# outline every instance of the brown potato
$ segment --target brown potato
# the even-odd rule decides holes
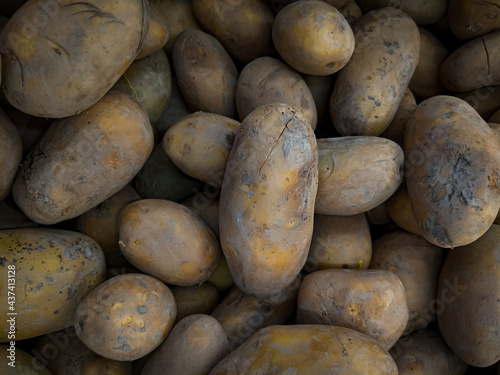
[[[10,191],[20,164],[23,152],[22,140],[18,130],[4,111],[0,109],[0,201],[6,198]]]
[[[351,1],[351,2],[339,8],[337,8],[349,24],[352,27],[357,20],[361,18],[363,14],[361,9],[358,4],[354,1]],[[330,1],[326,1],[324,2],[331,3],[331,1]]]
[[[323,129],[328,129],[329,131],[332,127],[329,111],[329,97],[333,89],[333,85],[335,80],[335,75],[322,76],[312,75],[303,75],[303,78],[309,89],[315,103],[317,115],[317,124],[322,125]],[[316,129],[316,133],[318,137],[318,132]]]
[[[28,227],[35,227],[39,225],[29,219],[17,206],[13,200],[11,196],[10,196],[0,202],[0,229],[14,229]]]
[[[363,12],[368,12],[378,8],[387,7],[396,7],[411,16],[418,25],[428,25],[436,22],[446,13],[448,2],[447,0],[424,0],[416,2],[412,0],[359,0],[357,1]]]
[[[209,283],[217,288],[219,292],[226,292],[233,287],[234,283],[225,256],[222,256],[220,262],[218,266],[207,281]]]
[[[201,217],[214,233],[219,238],[219,202],[218,195],[210,194],[207,192],[200,192],[195,195],[182,202],[182,204],[198,214]]]
[[[385,203],[386,210],[391,219],[401,228],[413,234],[420,234],[420,228],[415,218],[409,197],[406,183],[402,183],[398,189]]]
[[[389,125],[380,136],[381,137],[389,139],[395,142],[401,147],[403,147],[404,141],[404,133],[406,125],[412,114],[417,105],[415,98],[412,92],[408,88],[404,94],[400,104],[396,113],[393,119]]]
[[[366,212],[366,216],[368,220],[369,223],[373,225],[381,225],[390,224],[392,221],[389,215],[388,215],[385,203],[383,203]]]
[[[218,303],[219,299],[219,291],[213,286],[205,283],[205,284],[184,287],[180,286],[173,287],[171,290],[176,302],[177,312],[176,322],[178,322],[187,316],[197,314],[209,314],[214,310]]]
[[[498,110],[500,109],[500,86],[488,86],[473,90],[463,93],[456,93],[452,95],[455,96],[465,101],[475,109],[485,121],[491,116]]]
[[[457,0],[449,2],[448,12],[449,20],[449,25],[454,35],[461,39],[469,39],[476,38],[483,35],[500,28],[500,9],[497,2],[493,1],[469,0]]]
[[[182,119],[193,112],[188,105],[182,96],[178,87],[176,77],[172,77],[171,93],[169,101],[165,110],[162,114],[159,120],[155,125],[155,127],[159,139],[162,139],[165,133],[169,128]]]
[[[24,351],[14,345],[9,345],[0,345],[0,350],[3,354],[0,358],[0,372],[4,375],[54,375],[46,369],[40,362]],[[10,349],[14,347],[14,351]]]
[[[148,31],[143,43],[135,59],[138,60],[148,56],[157,51],[161,50],[166,44],[169,39],[170,35],[169,25],[167,21],[167,18],[160,6],[152,1],[148,1],[150,12],[150,19]]]

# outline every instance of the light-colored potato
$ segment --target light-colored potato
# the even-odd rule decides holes
[[[396,113],[393,119],[389,125],[380,136],[381,137],[389,139],[395,142],[401,147],[403,147],[404,141],[404,133],[406,125],[412,114],[417,105],[416,100],[412,92],[408,88],[404,94],[400,104]]]
[[[446,13],[448,2],[447,0],[423,0],[419,1],[409,0],[356,0],[364,13],[378,8],[389,7],[395,7],[401,10],[411,16],[418,25],[428,25],[436,22]]]
[[[148,56],[157,51],[161,50],[166,44],[170,36],[169,24],[166,16],[162,8],[158,4],[148,0],[150,11],[150,20],[147,34],[135,59],[138,60]]]
[[[204,283],[206,284],[183,287],[179,286],[173,287],[171,291],[175,298],[177,309],[177,313],[176,322],[178,322],[186,317],[186,316],[196,314],[210,314],[216,307],[219,301],[219,292],[214,286]]]
[[[461,39],[467,39],[476,38],[483,35],[500,28],[500,8],[498,3],[494,1],[470,0],[454,0],[449,3],[448,15],[450,20],[449,25],[454,35]]]
[[[4,199],[9,194],[21,161],[23,150],[22,140],[18,130],[11,120],[4,111],[0,109],[0,201]]]
[[[11,351],[12,345],[0,345],[0,350],[2,354],[0,357],[0,372],[4,375],[54,375],[45,368],[40,362],[24,351],[18,348],[14,345],[15,350]]]
[[[407,190],[406,183],[402,183],[398,189],[385,203],[386,210],[391,219],[401,228],[413,234],[420,234],[420,228],[415,218]]]

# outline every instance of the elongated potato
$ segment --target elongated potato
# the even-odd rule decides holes
[[[7,303],[8,291],[16,293],[15,303],[9,305],[9,311],[18,313],[13,319],[15,324],[11,325],[5,318],[0,323],[0,343],[13,341],[9,334],[15,328],[15,340],[21,340],[53,332],[70,326],[77,306],[86,295],[105,280],[105,265],[104,254],[95,241],[81,233],[52,229],[25,228],[0,231],[0,265],[6,278],[0,290],[1,299]]]
[[[131,181],[146,161],[153,147],[153,132],[146,113],[140,104],[125,94],[111,91],[96,104],[79,115],[54,121],[24,161],[13,186],[13,195],[17,204],[30,219],[41,224],[52,224],[75,217],[96,206],[120,190]]]
[[[18,130],[4,111],[0,109],[0,201],[4,199],[9,194],[21,161],[23,150],[22,140]]]
[[[317,188],[317,151],[316,140],[311,127],[303,117],[285,104],[273,104],[260,107],[247,116],[240,127],[230,154],[221,191],[220,204],[220,234],[221,244],[235,283],[245,293],[264,296],[278,293],[291,284],[305,263],[313,229],[313,214]]]
[[[500,207],[499,182],[500,145],[493,132],[472,107],[460,99],[448,96],[437,96],[426,100],[417,107],[407,125],[405,135],[406,179],[410,201],[421,234],[429,241],[437,246],[449,248],[466,245],[481,237],[493,223]]]
[[[470,39],[478,37],[500,28],[500,10],[499,5],[496,1],[466,0],[456,0],[450,2],[448,11],[449,23],[450,28],[454,35],[461,39]]]

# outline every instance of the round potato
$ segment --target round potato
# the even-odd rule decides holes
[[[449,2],[448,8],[449,26],[454,35],[461,39],[469,39],[476,38],[483,35],[500,28],[500,8],[498,3],[494,1],[468,0],[456,0]]]
[[[396,113],[393,119],[389,125],[380,136],[381,137],[389,139],[395,142],[401,147],[403,147],[404,141],[404,133],[406,125],[412,114],[417,105],[416,100],[412,92],[407,88]]]
[[[394,7],[399,9],[411,16],[418,25],[426,25],[435,23],[444,16],[447,10],[448,0],[423,0],[419,1],[407,0],[357,0],[357,2],[363,11],[364,12],[368,12],[378,8],[389,7]]]
[[[204,283],[206,284],[183,287],[179,286],[173,287],[171,291],[175,298],[177,309],[177,313],[176,322],[178,322],[187,316],[197,314],[210,314],[214,309],[216,307],[219,300],[219,292],[214,286]]]
[[[150,12],[150,19],[148,31],[143,43],[135,59],[138,60],[148,56],[157,51],[161,50],[166,44],[169,39],[170,35],[169,25],[166,16],[160,6],[152,1],[148,1]]]
[[[17,128],[4,111],[0,109],[0,201],[6,198],[10,191],[20,164],[23,152],[23,146],[21,137]]]
[[[415,218],[408,193],[406,183],[402,183],[398,189],[385,203],[386,210],[391,219],[401,228],[413,234],[420,234],[420,228]]]

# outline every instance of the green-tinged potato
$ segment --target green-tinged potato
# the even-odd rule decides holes
[[[335,269],[340,268],[367,269],[370,264],[372,248],[371,238],[369,225],[365,214],[358,214],[360,215],[348,216],[315,215],[314,220],[314,230],[310,250],[304,269],[310,273],[320,269]]]
[[[9,343],[4,345],[0,345],[0,351],[2,354],[0,357],[0,372],[4,375],[54,375],[45,368],[37,359],[20,349],[15,347],[15,343],[12,347]]]
[[[350,328],[365,334],[375,339],[384,350],[388,350],[401,336],[408,322],[408,308],[403,284],[395,274],[389,271],[381,270],[362,270],[331,269],[317,271],[307,276],[302,283],[299,291],[297,305],[297,324],[325,324]]]
[[[201,31],[193,29],[186,29],[177,38],[173,50],[173,62],[179,88],[185,100],[193,111],[201,111],[218,114],[233,118],[236,114],[235,101],[235,91],[238,78],[238,72],[233,62],[218,40],[212,36]]]
[[[370,268],[391,271],[400,279],[404,286],[409,313],[409,319],[403,334],[408,334],[416,330],[422,329],[435,319],[434,303],[436,299],[436,294],[439,272],[443,262],[445,254],[443,250],[431,244],[420,236],[402,231],[394,231],[376,240],[373,245],[373,253]]]
[[[160,347],[156,350],[143,369],[141,375],[177,375],[181,374],[200,375],[206,374],[230,352],[228,342],[224,331],[218,321],[208,315],[196,314],[185,318],[175,325],[167,338]]]
[[[448,12],[449,20],[449,25],[454,35],[461,39],[470,39],[478,37],[500,28],[500,8],[498,2],[494,1],[468,0],[456,0],[450,2]]]
[[[14,124],[4,111],[0,109],[0,201],[4,199],[9,194],[22,158],[23,150],[22,140],[18,130]]]
[[[17,204],[30,219],[41,224],[52,224],[76,217],[96,206],[120,190],[131,181],[146,161],[153,147],[153,132],[145,111],[140,104],[125,94],[115,91],[111,91],[92,107],[76,116],[54,121],[24,161],[13,186],[13,196]]]
[[[246,63],[263,56],[271,56],[275,55],[271,34],[274,20],[274,15],[270,2],[265,0],[239,1],[217,0],[192,0],[194,14],[199,22],[205,30],[216,37],[221,43],[231,56],[240,61]]]
[[[76,2],[69,0],[59,0],[42,4],[37,0],[29,0],[11,18],[0,35],[0,51],[2,55],[3,75],[2,85],[4,94],[13,106],[26,113],[41,117],[60,118],[75,115],[89,108],[101,99],[121,76],[136,57],[146,36],[149,23],[149,8],[147,0],[123,0]]]
[[[132,202],[121,211],[119,219],[119,244],[122,252],[130,263],[142,271],[170,284],[186,286],[199,284],[207,280],[216,268],[220,260],[221,250],[216,237],[205,222],[193,211],[177,203],[165,200],[149,199]]]
[[[162,144],[164,150],[170,159],[186,174],[216,187],[221,187],[223,180],[229,153],[232,147],[236,133],[240,125],[238,121],[221,115],[202,112],[196,112],[184,118],[170,128],[165,134]]]
[[[233,350],[239,346],[252,335],[260,329],[271,325],[280,324],[284,324],[291,316],[297,301],[297,295],[301,281],[301,277],[297,277],[286,289],[274,295],[264,298],[253,297],[246,294],[236,287],[233,288],[226,297],[212,313],[211,315],[219,321],[223,328],[228,338],[230,350]]]
[[[500,86],[488,86],[473,90],[463,93],[456,93],[452,95],[455,96],[465,101],[473,107],[480,115],[484,120],[488,120],[496,111],[500,109]]]
[[[398,375],[397,366],[388,353],[378,345],[376,341],[365,335],[347,328],[321,325],[301,325],[281,326],[277,325],[261,329],[254,335],[220,362],[208,375],[235,375],[268,374],[272,372],[282,374],[313,374],[317,375],[338,374],[361,375]]]
[[[333,89],[333,85],[335,80],[335,75],[322,76],[312,75],[303,75],[303,78],[307,85],[312,95],[315,105],[317,113],[317,124],[322,126],[322,128],[331,128],[331,121],[329,111],[329,97]],[[315,131],[317,135],[319,129]]]
[[[209,191],[204,192],[200,192],[190,198],[182,202],[182,206],[183,205],[189,208],[200,216],[210,228],[219,239],[219,204],[218,193],[216,195]]]
[[[161,49],[140,60],[133,62],[124,74],[112,88],[127,94],[142,104],[146,111],[150,121],[153,125],[158,121],[165,110],[170,99],[171,91],[171,72],[168,59],[164,51]]]
[[[188,287],[179,286],[173,287],[172,292],[176,301],[177,311],[176,323],[189,315],[198,314],[210,314],[216,307],[219,301],[219,292],[214,286],[207,284],[201,284],[203,285],[186,286]]]
[[[447,0],[424,0],[420,1],[406,0],[358,0],[357,2],[363,11],[364,12],[368,12],[378,8],[389,7],[395,7],[410,15],[418,25],[428,25],[436,22],[446,13],[448,2]]]
[[[226,258],[235,283],[243,292],[254,295],[265,296],[276,294],[285,289],[298,275],[306,260],[313,230],[313,217],[317,186],[317,150],[316,141],[312,128],[302,115],[285,104],[271,104],[260,107],[248,115],[241,124],[230,154],[221,191],[220,204],[220,232],[221,246]]]
[[[420,229],[415,218],[409,197],[406,183],[402,183],[398,189],[385,203],[386,210],[391,219],[401,228],[413,234],[420,234]]]
[[[35,227],[38,225],[29,219],[17,206],[10,196],[0,202],[0,229],[11,229],[27,227]]]
[[[500,144],[494,133],[471,106],[457,98],[449,96],[437,96],[426,100],[417,107],[406,127],[405,136],[406,181],[411,205],[421,234],[429,241],[437,246],[451,248],[467,245],[482,236],[492,224],[500,208],[499,181]]]
[[[415,23],[406,13],[394,8],[384,8],[371,11],[358,20],[354,26],[355,48],[353,55],[347,64],[338,74],[330,101],[330,112],[334,126],[341,135],[379,135],[385,130],[394,117],[418,62],[420,43],[418,28]]]
[[[337,9],[339,10],[339,11],[349,24],[352,27],[356,21],[362,17],[362,11],[358,4],[354,1],[353,1]],[[331,1],[324,1],[326,2],[331,4]]]
[[[386,208],[385,203],[383,203],[366,212],[366,216],[368,220],[369,223],[373,225],[383,225],[391,223],[391,219],[387,212]]]
[[[313,96],[307,85],[299,73],[292,69],[282,61],[271,57],[263,57],[254,60],[245,66],[240,75],[236,89],[236,106],[239,117],[241,121],[254,110],[263,105],[267,105],[271,103],[284,103],[294,108],[294,110],[302,112],[304,117],[314,130],[317,123],[317,114]]]
[[[277,15],[272,27],[272,38],[277,51],[287,64],[296,70],[304,74],[321,75],[330,75],[342,69],[352,56],[354,49],[354,35],[349,24],[337,9],[323,1],[310,1],[300,0],[292,3],[281,10]]]
[[[449,251],[439,277],[438,293],[441,303],[437,306],[439,329],[445,341],[452,351],[468,364],[477,367],[485,367],[493,365],[500,360],[500,327],[499,323],[500,311],[500,226],[494,225],[480,238],[471,244]]]
[[[393,119],[389,125],[380,136],[381,137],[389,139],[395,142],[401,147],[403,147],[404,139],[404,133],[406,125],[412,114],[417,105],[416,100],[412,92],[408,88],[404,94],[397,111]]]
[[[367,211],[381,204],[395,192],[402,181],[403,157],[403,150],[394,142],[383,138],[367,136],[354,136],[350,137],[318,139],[319,160],[318,164],[319,176],[318,189],[315,206],[315,213],[326,215],[356,215]]]
[[[467,368],[467,364],[465,363],[451,351],[443,340],[439,332],[434,330],[426,330],[413,333],[411,335],[403,337],[393,346],[389,352],[395,361],[400,375],[415,375],[419,374],[434,375],[460,375],[464,374]]]
[[[222,293],[227,291],[233,287],[234,283],[225,256],[221,256],[221,260],[218,266],[207,281],[210,284],[216,287],[218,291]]]
[[[70,326],[77,306],[88,293],[104,281],[105,269],[104,254],[96,242],[84,234],[56,229],[44,229],[26,228],[0,231],[0,264],[5,279],[0,288],[1,299],[8,303],[8,291],[12,292],[11,284],[15,289],[15,304],[11,305],[17,314],[9,324],[7,317],[0,322],[0,342],[12,341],[11,334],[15,328],[15,340],[21,340],[53,332]]]
[[[37,117],[26,114],[12,107],[13,108],[6,109],[5,113],[7,114],[17,128],[22,139],[23,157],[28,154],[54,120],[50,119]]]
[[[189,107],[182,96],[178,87],[176,78],[172,76],[171,94],[170,99],[165,110],[156,124],[155,122],[155,128],[159,139],[162,139],[165,133],[169,128],[182,119],[193,112]]]
[[[170,32],[167,17],[161,7],[153,1],[148,0],[150,11],[150,21],[147,34],[136,58],[136,60],[141,59],[163,48],[169,40]]]
[[[142,274],[126,274],[109,279],[85,297],[83,301],[78,305],[73,321],[77,335],[91,350],[106,358],[123,361],[130,361],[141,357],[151,352],[161,344],[174,324],[176,313],[176,307],[174,298],[169,288],[158,280],[150,276]]]

